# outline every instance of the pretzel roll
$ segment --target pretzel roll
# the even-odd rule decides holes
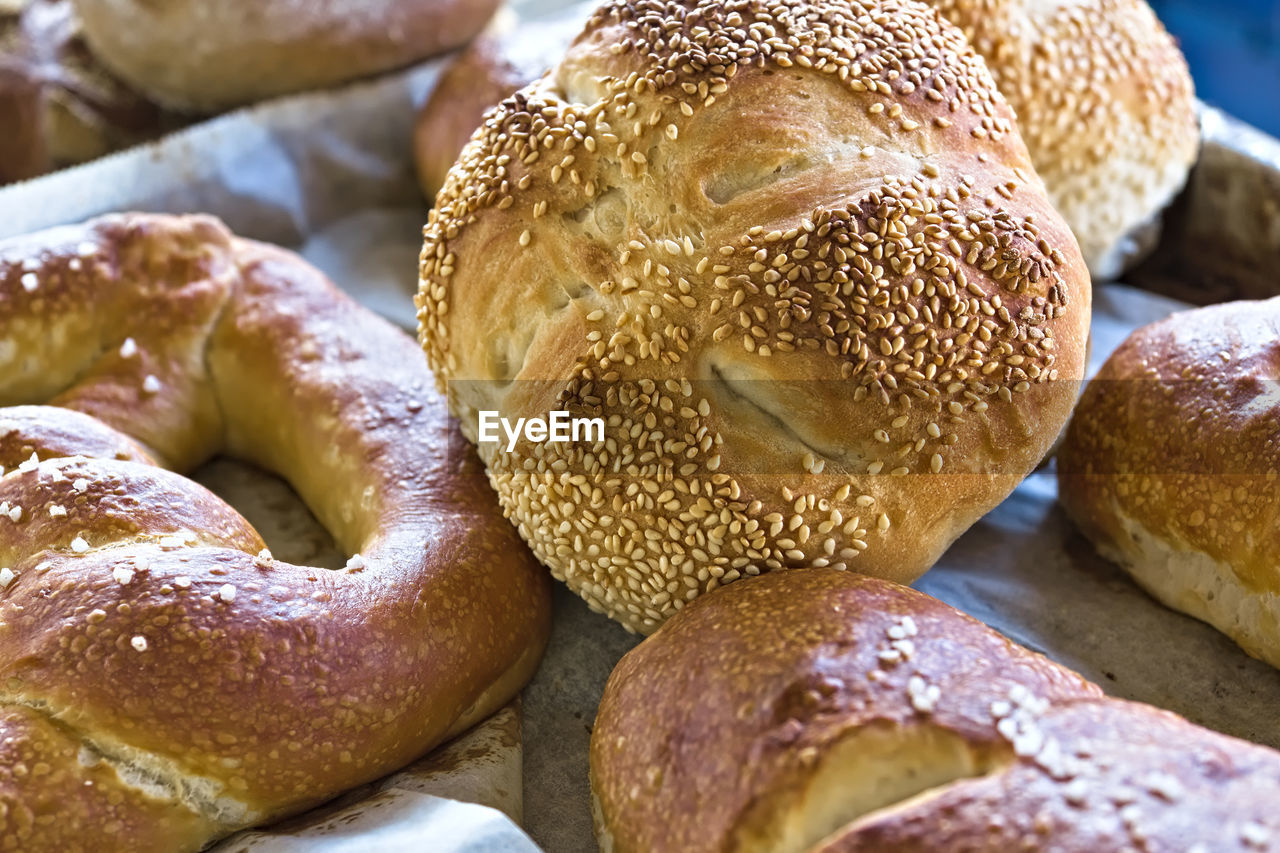
[[[1112,355],[1086,389],[1058,457],[1060,498],[1066,510],[1104,556],[1123,567],[1141,586],[1166,605],[1214,625],[1253,656],[1280,667],[1280,502],[1275,498],[1280,467],[1280,399],[1275,382],[1280,378],[1280,298],[1259,302],[1235,302],[1180,313],[1134,332]]]
[[[211,3],[195,0],[71,0],[82,19],[88,44],[107,67],[156,101],[173,107],[203,111],[222,110],[270,97],[334,85],[397,68],[463,44],[481,30],[501,0],[265,0]]]
[[[1272,850],[1280,832],[1270,794],[1280,782],[1280,753],[1202,729],[1168,712],[1107,697],[1077,674],[1016,645],[975,620],[924,594],[880,580],[825,569],[781,572],[743,582],[691,605],[625,656],[609,678],[593,729],[590,752],[597,835],[602,851],[708,851],[957,853],[977,851]]]
[[[0,4],[0,184],[28,178],[59,168],[84,162],[157,136],[182,124],[182,117],[163,111],[105,71],[86,48],[70,0],[13,0]]]
[[[0,406],[0,548],[0,847],[27,850],[195,850],[231,830],[301,810],[394,769],[506,703],[532,673],[545,642],[549,617],[548,582],[501,515],[476,461],[465,449],[413,342],[347,298],[315,270],[289,252],[237,239],[211,218],[125,215],[0,243]],[[352,558],[340,572],[275,561],[249,523],[219,498],[179,474],[220,452],[236,456],[284,476]]]
[[[1145,0],[1069,0],[1047,3],[1036,0],[928,0],[942,15],[962,29],[989,66],[995,81],[1018,117],[1018,127],[1052,201],[1074,232],[1094,278],[1115,278],[1127,264],[1155,245],[1157,216],[1183,186],[1199,149],[1199,131],[1192,81],[1184,56]]]
[[[558,411],[603,421],[604,431],[563,442],[486,442],[479,447],[504,508],[539,557],[591,603],[633,630],[649,632],[696,595],[736,578],[786,566],[833,565],[907,582],[926,570],[954,538],[1011,491],[1054,441],[1073,403],[1089,321],[1090,283],[1073,238],[1046,198],[1002,99],[960,32],[911,0],[736,2],[622,0],[599,9],[558,68],[492,111],[449,176],[426,227],[418,301],[421,340],[467,436],[477,441],[479,412],[497,411],[511,422]]]

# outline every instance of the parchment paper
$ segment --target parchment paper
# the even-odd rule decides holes
[[[0,237],[122,209],[217,213],[241,233],[298,248],[352,294],[406,329],[412,329],[416,260],[425,207],[412,176],[409,143],[413,113],[435,81],[440,61],[399,75],[328,94],[291,99],[216,120],[149,148],[0,191]],[[1280,672],[1247,657],[1214,629],[1157,605],[1114,567],[1097,557],[1056,508],[1052,467],[1034,474],[1010,498],[967,533],[917,586],[1095,680],[1112,694],[1169,708],[1205,726],[1280,747]],[[554,853],[593,850],[587,777],[587,743],[600,692],[616,660],[638,640],[558,587],[552,643],[540,671],[523,696],[524,825],[534,842]],[[266,835],[253,833],[257,851],[530,849],[529,841],[496,811],[440,800],[436,790],[382,801],[387,792],[352,795],[367,806],[352,817],[347,800]],[[1280,186],[1280,145],[1245,134],[1244,148],[1212,139],[1188,197],[1232,198],[1244,218],[1280,230],[1280,193],[1259,198],[1259,189]],[[320,540],[296,501],[260,475],[214,467],[201,476],[238,505],[257,504],[255,523],[277,523],[272,548],[284,555],[291,539],[303,552],[299,558],[340,566],[343,556]],[[1129,331],[1185,304],[1119,284],[1095,289],[1094,362],[1099,363]],[[1185,213],[1156,260],[1138,275],[1144,284],[1175,282],[1183,293],[1206,293],[1182,256],[1205,229],[1231,230],[1230,216],[1215,209],[1212,216]],[[444,796],[478,799],[482,783],[444,791]],[[1274,269],[1277,257],[1252,258],[1259,270]],[[1211,121],[1221,136],[1225,119],[1210,111]],[[1241,189],[1223,190],[1222,181],[1237,181]]]

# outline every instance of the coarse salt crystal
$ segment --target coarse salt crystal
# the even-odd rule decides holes
[[[78,554],[82,554],[88,551],[90,547],[86,540],[81,536],[79,535],[74,538],[70,544],[72,551]]]
[[[0,569],[0,588],[7,588],[17,576],[9,567],[5,567]]]
[[[128,567],[118,566],[114,568],[112,573],[115,580],[122,585],[126,585],[130,583],[134,576],[134,571]]]
[[[236,587],[231,584],[225,584],[220,587],[218,594],[221,600],[228,603],[234,601],[236,594]]]
[[[65,507],[61,505],[51,505],[49,508],[49,515],[54,518],[67,517],[67,511]]]
[[[22,508],[19,506],[12,506],[7,513],[11,521],[15,523],[19,522],[22,517]]]
[[[179,588],[183,589],[190,588],[192,582],[189,576],[178,576],[174,578],[174,585]]]
[[[26,272],[21,278],[21,286],[28,292],[33,292],[39,288],[39,280],[36,274],[32,272]]]
[[[138,350],[135,340],[131,337],[127,337],[122,344],[119,351],[120,356],[127,359],[131,358],[137,354]]]
[[[131,639],[131,645],[136,651],[141,652],[146,651],[148,644],[146,638],[138,634]]]
[[[21,463],[18,468],[19,472],[26,473],[36,469],[39,465],[40,461],[36,453],[33,452],[29,458]]]
[[[77,478],[72,485],[75,492],[82,493],[88,490],[89,484],[88,480],[84,478]]]
[[[161,389],[161,384],[158,378],[153,375],[149,375],[143,380],[142,389],[146,394],[157,394]]]
[[[357,570],[365,568],[366,564],[362,556],[358,553],[356,553],[346,562],[346,568],[352,570]]]

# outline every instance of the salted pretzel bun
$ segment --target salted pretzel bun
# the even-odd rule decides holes
[[[1280,783],[1280,752],[1207,730],[1158,708],[1108,697],[1078,674],[1020,646],[968,616],[920,592],[875,579],[820,569],[754,578],[696,602],[623,657],[606,684],[591,736],[590,767],[597,837],[605,853],[711,853],[981,853],[1150,850],[1272,851],[1280,831],[1271,794]]]
[[[295,254],[235,237],[213,218],[131,214],[0,242],[0,685],[0,847],[17,850],[194,851],[235,830],[304,810],[399,768],[505,705],[533,675],[550,626],[550,583],[503,517],[481,468],[454,425],[413,340],[352,300]],[[340,571],[276,560],[246,518],[183,474],[219,454],[233,456],[286,478],[350,558]]]
[[[1068,513],[1103,555],[1124,568],[1141,586],[1166,605],[1214,625],[1253,656],[1280,667],[1280,564],[1280,502],[1275,498],[1280,468],[1280,399],[1275,392],[1280,375],[1280,299],[1228,303],[1180,313],[1135,331],[1112,355],[1086,389],[1063,444],[1059,460],[1060,499]]]
[[[485,442],[479,448],[506,512],[543,562],[595,607],[636,631],[649,632],[693,597],[740,577],[788,566],[831,565],[909,582],[927,569],[959,534],[1007,495],[1043,456],[1065,423],[1082,369],[1090,306],[1089,278],[1073,238],[1049,202],[989,73],[958,31],[912,0],[712,3],[639,0],[602,6],[555,70],[491,111],[448,177],[426,226],[418,300],[421,341],[467,437],[478,439],[478,412],[491,409],[512,420],[560,410],[605,421],[604,440]]]
[[[177,108],[213,112],[284,94],[332,86],[402,66],[461,45],[481,30],[501,0],[233,0],[226,2],[188,0],[73,0],[90,47],[103,64],[136,88],[161,103]]]

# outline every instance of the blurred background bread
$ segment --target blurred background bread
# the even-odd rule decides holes
[[[55,169],[87,161],[158,136],[183,124],[183,117],[160,108],[106,71],[87,49],[70,0],[10,0],[0,5],[0,184],[33,177]]]
[[[1216,626],[1252,655],[1280,667],[1280,502],[1276,501],[1280,465],[1280,298],[1259,302],[1235,302],[1183,312],[1134,332],[1109,358],[1082,397],[1059,456],[1059,494],[1065,509],[1103,555],[1122,566],[1138,583],[1165,604]]]
[[[213,112],[288,93],[330,86],[403,66],[458,46],[479,32],[499,4],[499,0],[236,0],[221,2],[189,0],[74,0],[88,43],[105,66],[156,101],[179,109]]]
[[[649,632],[693,597],[740,577],[789,566],[832,565],[908,582],[926,570],[959,534],[1007,495],[1043,456],[1064,425],[1082,373],[1090,303],[1089,279],[1071,234],[1045,197],[1003,98],[959,31],[913,2],[753,2],[733,11],[715,3],[634,1],[602,6],[553,73],[503,102],[468,145],[442,189],[425,231],[418,302],[422,344],[473,442],[481,409],[516,419],[559,410],[606,421],[605,441],[479,446],[504,507],[542,561],[594,606],[636,631]]]
[[[1025,649],[946,604],[904,587],[850,573],[815,569],[775,573],[743,582],[696,601],[624,657],[610,676],[593,728],[590,761],[598,840],[603,851],[652,853],[714,851],[929,853],[1040,851],[1273,851],[1280,834],[1271,794],[1280,784],[1280,753],[1203,729],[1157,708],[1111,698],[1070,670]]]

